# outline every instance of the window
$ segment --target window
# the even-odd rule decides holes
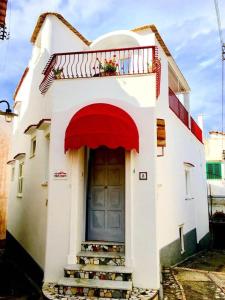
[[[191,194],[190,187],[190,169],[185,169],[185,188],[186,198],[190,198]]]
[[[48,182],[49,170],[49,155],[50,139],[50,134],[47,134],[45,137],[45,180],[46,184]]]
[[[180,245],[180,249],[182,255],[185,251],[184,244],[184,239],[183,228],[183,224],[179,226],[179,233]]]
[[[36,152],[36,137],[34,137],[33,139],[32,137],[31,143],[30,154],[30,158],[34,157]]]
[[[14,181],[15,173],[15,166],[12,166],[11,171],[11,181]]]
[[[208,179],[222,179],[222,173],[221,162],[207,162],[206,166],[207,178]]]
[[[20,162],[19,164],[18,177],[18,184],[17,195],[18,197],[22,197],[23,191],[23,181],[24,177],[23,179],[24,166],[24,162]]]
[[[120,59],[119,62],[119,70],[120,74],[129,74],[130,67],[130,63],[131,59],[129,58],[123,58],[125,59]]]

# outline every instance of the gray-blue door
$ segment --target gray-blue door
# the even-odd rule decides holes
[[[124,211],[125,201],[124,197],[125,171],[125,154],[123,148],[113,149],[109,149],[105,147],[100,147],[99,149],[91,150],[90,169],[89,168],[90,176],[88,194],[88,212],[87,210],[88,225],[87,236],[88,240],[98,240],[107,241],[124,242],[124,226],[125,220]]]

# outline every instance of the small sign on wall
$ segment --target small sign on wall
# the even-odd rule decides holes
[[[139,180],[147,180],[147,172],[139,172]]]
[[[55,172],[53,175],[54,179],[67,179],[67,173],[63,171],[58,171],[60,172]]]

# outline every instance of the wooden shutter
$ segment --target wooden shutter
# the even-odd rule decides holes
[[[166,135],[165,124],[165,120],[163,119],[157,119],[157,147],[165,147],[166,145]]]
[[[222,179],[222,175],[221,162],[207,162],[206,166],[207,178],[208,179]]]

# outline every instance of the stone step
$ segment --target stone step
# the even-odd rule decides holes
[[[60,289],[60,293],[65,292],[65,294],[59,294],[59,286],[55,283],[44,283],[42,290],[44,295],[46,299],[63,300],[82,300],[86,299],[93,300],[101,300],[105,299],[103,297],[91,296],[94,292],[88,288],[89,289],[85,288],[80,288],[80,294],[83,296],[76,296],[72,295],[72,292],[74,292],[75,287],[70,287],[66,289],[66,286],[61,286]],[[127,298],[119,298],[121,300],[129,299],[132,300],[158,300],[158,291],[156,290],[151,289],[135,288],[134,286],[129,296],[127,295],[126,294]],[[96,294],[96,295],[100,295],[99,289],[98,291],[97,289]],[[112,291],[112,296],[115,295],[119,296],[119,293],[114,293],[113,295]],[[110,300],[114,300],[118,298],[111,297]],[[87,295],[89,291],[89,296],[84,296],[84,294]],[[107,290],[104,290],[104,296],[106,291]],[[125,294],[122,290],[122,295]],[[81,290],[81,289],[83,289],[83,294]],[[103,295],[103,292],[100,294]]]
[[[125,257],[124,253],[110,252],[100,252],[86,251],[82,251],[77,254],[77,263],[86,265],[89,264],[99,265],[124,266],[125,264]]]
[[[86,265],[75,264],[71,265],[67,265],[64,269],[64,277],[77,278],[93,279],[106,280],[127,281],[131,281],[132,279],[132,271],[131,269],[124,266],[120,266],[100,265],[90,265],[92,264]]]
[[[91,297],[114,298],[119,299],[124,298],[129,298],[132,290],[132,282],[127,281],[127,282],[122,281],[106,280],[83,279],[67,278],[62,278],[58,283],[58,291],[59,295],[63,295],[86,296]]]
[[[109,242],[99,241],[83,241],[81,245],[81,250],[84,251],[104,252],[117,252],[124,253],[125,251],[125,247],[124,243]]]

